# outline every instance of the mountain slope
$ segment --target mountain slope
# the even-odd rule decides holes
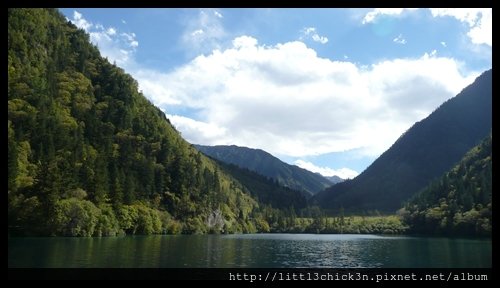
[[[218,146],[212,146],[194,145],[198,150],[209,156],[224,162],[236,165],[243,168],[246,168],[259,174],[275,179],[282,185],[293,189],[308,192],[304,195],[310,196],[330,186],[331,182],[322,176],[296,166],[285,163],[268,153],[262,150],[236,146],[235,145],[227,146],[222,145]]]
[[[405,221],[410,227],[412,232],[417,233],[466,235],[491,235],[492,229],[491,223],[492,209],[492,139],[491,134],[479,145],[470,150],[459,163],[450,171],[415,195],[402,212]]]
[[[266,177],[250,170],[231,164],[225,163],[219,160],[216,160],[222,170],[236,179],[243,185],[245,191],[249,191],[247,192],[260,202],[258,203],[272,205],[273,208],[286,209],[292,207],[297,210],[306,207],[307,201],[304,195],[299,191],[290,189],[290,188],[282,186],[275,180]]]
[[[343,179],[338,176],[334,175],[335,176],[330,176],[324,177],[327,179],[333,184],[341,183],[342,182],[346,180],[344,179]]]
[[[101,56],[97,48],[90,43],[88,35],[70,23],[56,9],[8,9],[8,199],[9,231],[26,234],[47,235],[82,236],[116,235],[121,233],[144,234],[167,232],[172,233],[239,232],[255,232],[257,202],[243,191],[241,183],[220,170],[214,161],[204,156],[184,140],[161,111],[150,103],[138,90],[138,84],[133,78]]]
[[[432,180],[440,176],[458,162],[469,149],[476,145],[490,133],[492,125],[492,69],[485,72],[455,97],[448,100],[426,118],[416,123],[370,166],[356,178],[335,185],[317,194],[311,201],[325,208],[334,209],[344,208],[348,211],[356,212],[374,210],[393,212],[400,207],[402,203],[428,184]]]

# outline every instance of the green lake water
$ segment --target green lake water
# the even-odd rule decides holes
[[[289,267],[326,268],[352,268],[356,267],[371,268],[418,268],[423,267],[446,268],[489,268],[492,264],[492,241],[487,240],[393,236],[361,235],[276,234],[246,234],[241,235],[179,235],[106,237],[98,238],[67,238],[63,237],[41,238],[8,238],[8,267],[87,267],[91,268],[118,267],[190,268],[237,267],[285,268]]]

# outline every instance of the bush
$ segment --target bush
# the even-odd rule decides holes
[[[68,236],[84,236],[88,237],[93,235],[100,215],[100,211],[92,202],[85,200],[81,200],[74,198],[70,198],[68,199],[64,199],[57,202],[54,209],[54,216],[55,231],[57,235]]]
[[[117,216],[118,220],[120,224],[120,228],[127,234],[135,234],[137,229],[137,226],[138,212],[135,206],[127,205],[123,205],[118,209]]]
[[[124,234],[123,230],[121,230],[120,226],[110,205],[102,205],[100,207],[101,213],[98,218],[98,222],[95,230],[94,235],[99,237],[104,236],[114,236]]]
[[[170,219],[168,223],[166,225],[166,233],[169,234],[179,234],[182,232],[183,228],[182,224],[178,221],[171,219]]]
[[[193,218],[188,218],[185,222],[185,224],[183,228],[183,233],[186,234],[203,234],[207,232],[205,223],[200,219],[197,217]]]
[[[162,219],[163,218],[167,219],[168,215],[162,216],[161,212],[157,210],[148,207],[141,203],[130,205],[125,205],[118,209],[117,217],[121,228],[127,234],[141,234],[145,235],[156,234],[162,234],[162,226],[164,226]]]
[[[270,232],[270,227],[268,223],[268,222],[261,218],[257,218],[256,221],[256,228],[258,232],[261,232],[266,233]]]

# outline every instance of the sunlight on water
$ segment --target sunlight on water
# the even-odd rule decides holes
[[[424,267],[491,267],[492,255],[491,240],[484,240],[366,235],[327,235],[305,234],[246,234],[242,235],[191,235],[169,236],[135,236],[100,238],[8,238],[9,267],[247,267],[280,268],[290,267],[313,268],[341,267],[346,268],[403,267],[407,268]]]

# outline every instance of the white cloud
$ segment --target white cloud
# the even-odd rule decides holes
[[[130,43],[134,42],[135,40],[136,34],[134,33],[121,33],[120,35]]]
[[[485,44],[492,47],[492,13],[491,8],[488,12],[483,12],[481,19],[477,23],[467,34],[471,39],[472,43],[477,44]]]
[[[112,27],[111,27],[107,29],[106,32],[107,34],[111,36],[116,34],[116,29]]]
[[[310,162],[304,161],[299,159],[295,161],[295,165],[308,170],[315,173],[318,173],[324,176],[337,176],[343,179],[352,179],[358,175],[359,173],[351,169],[347,168],[333,169],[329,167],[321,167],[317,166]]]
[[[492,47],[492,8],[434,8],[430,11],[434,17],[442,17],[449,16],[454,18],[469,25],[470,29],[467,33],[467,35],[471,40],[472,43],[477,44],[485,44]]]
[[[221,23],[223,17],[221,13],[213,9],[200,9],[197,17],[190,18],[186,22],[183,34],[181,38],[187,50],[197,54],[200,53],[206,53],[216,49],[220,49],[220,41],[227,35]]]
[[[215,10],[214,11],[214,15],[219,18],[223,18],[222,14],[219,12]]]
[[[399,34],[398,37],[394,38],[393,41],[393,42],[404,45],[405,43],[406,45],[406,39],[403,38],[402,34]]]
[[[365,16],[362,21],[362,24],[366,24],[368,23],[375,22],[377,17],[381,15],[385,15],[396,16],[401,15],[403,12],[408,11],[417,10],[417,8],[377,8],[372,11],[368,12]]]
[[[87,21],[78,12],[72,21],[78,22],[89,30],[91,41],[97,44],[102,54],[123,67],[137,79],[141,90],[155,104],[171,114],[169,118],[188,141],[206,145],[232,144],[263,149],[273,154],[296,157],[346,151],[354,149],[364,155],[377,156],[384,151],[410,126],[430,113],[440,104],[456,94],[476,77],[479,73],[463,71],[460,63],[453,58],[437,57],[432,53],[410,59],[393,59],[365,66],[346,61],[334,61],[319,57],[314,50],[299,41],[270,45],[261,45],[255,38],[248,36],[236,37],[228,49],[214,49],[215,45],[210,45],[211,41],[216,41],[221,34],[208,33],[210,25],[184,30],[192,33],[198,30],[217,36],[203,40],[211,52],[200,56],[168,73],[142,69],[136,63],[132,70],[134,52],[138,44],[134,33],[125,33],[117,29],[113,35],[106,33],[111,27],[98,27]],[[197,112],[189,115],[174,115],[177,107]],[[210,12],[211,17],[209,21],[220,19]]]
[[[205,32],[201,29],[198,29],[191,33],[191,36],[196,37],[198,35],[200,35],[204,33]]]
[[[433,17],[447,17],[445,16],[453,17],[459,21],[466,23],[469,27],[467,34],[473,44],[484,44],[492,47],[492,8],[431,8],[430,10]],[[414,11],[418,8],[378,8],[367,13],[361,22],[364,24],[375,22],[380,15],[399,16],[406,11]]]
[[[243,48],[251,48],[257,46],[258,42],[255,38],[247,36],[243,36],[235,38],[232,42],[233,46],[233,47],[238,49]]]
[[[121,21],[123,24],[127,24],[127,22],[126,21],[122,19]]]
[[[139,69],[138,71],[132,71],[134,78],[139,82],[139,87],[144,93],[150,99],[158,106],[173,105],[178,105],[182,104],[181,100],[173,96],[173,91],[166,86],[161,80],[161,79],[165,78],[165,74],[149,70],[143,70]]]
[[[181,133],[195,134],[199,134],[203,139],[212,139],[212,141],[215,141],[225,134],[225,129],[217,126],[213,124],[206,123],[182,116],[176,115],[167,115],[167,116],[172,122],[177,129],[177,130],[182,131]]]
[[[447,46],[446,42],[442,41],[440,43],[443,47],[447,47]]]
[[[235,38],[230,48],[199,56],[168,74],[144,72],[134,74],[145,94],[157,105],[164,105],[167,111],[175,110],[176,106],[192,109],[197,113],[191,117],[197,121],[175,117],[171,119],[189,142],[208,145],[231,144],[263,149],[271,153],[298,157],[357,149],[362,155],[377,156],[388,148],[406,130],[415,122],[425,117],[444,101],[460,92],[462,88],[471,83],[478,73],[462,71],[461,64],[452,58],[438,57],[432,53],[411,59],[396,59],[380,62],[366,67],[346,61],[334,61],[318,57],[315,51],[299,41],[283,43],[272,46],[258,44],[257,39],[247,36]],[[208,134],[203,133],[204,127],[211,127]]]
[[[118,29],[113,27],[105,27],[101,24],[94,24],[85,19],[81,13],[74,11],[73,15],[73,19],[70,20],[78,27],[83,29],[89,34],[91,42],[97,45],[102,55],[111,61],[123,67],[129,65],[132,61],[132,56],[139,44],[134,33],[119,33]]]
[[[440,17],[449,16],[453,17],[462,22],[466,22],[470,27],[474,26],[478,20],[479,15],[487,10],[492,10],[490,9],[466,8],[430,8],[433,17]]]
[[[88,29],[92,27],[92,24],[86,21],[82,16],[82,14],[76,11],[74,11],[73,16],[73,21],[72,21],[77,27],[86,31],[88,31]]]
[[[300,37],[301,41],[304,37],[311,37],[312,40],[316,42],[318,42],[322,44],[326,44],[328,42],[328,38],[324,36],[321,36],[317,33],[316,28],[312,27],[306,27],[301,30],[302,36]]]
[[[326,44],[328,42],[328,38],[323,36],[319,36],[318,34],[316,34],[312,35],[312,37],[313,41],[318,42],[322,44]]]

